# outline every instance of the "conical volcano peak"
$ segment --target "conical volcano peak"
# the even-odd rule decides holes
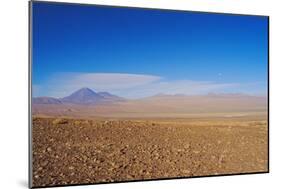
[[[70,95],[61,99],[65,102],[80,103],[94,103],[100,100],[102,98],[97,93],[92,90],[88,88],[81,88]]]
[[[96,93],[92,90],[89,88],[86,87],[82,88],[78,90],[71,94],[75,94],[88,95],[97,95],[97,93]]]

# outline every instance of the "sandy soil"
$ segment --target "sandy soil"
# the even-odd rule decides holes
[[[186,177],[225,174],[257,172],[268,172],[267,145],[267,121],[253,118],[249,119],[228,118],[216,119],[154,119],[141,120],[133,119],[129,120],[123,119],[94,119],[90,120],[58,118],[46,118],[34,117],[33,122],[33,186],[44,186],[122,181],[179,177]]]

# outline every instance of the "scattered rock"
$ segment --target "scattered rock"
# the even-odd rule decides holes
[[[198,154],[201,152],[198,150],[194,150],[193,153]]]
[[[189,170],[185,169],[181,171],[183,172],[182,173],[186,174],[190,174],[192,172]]]
[[[66,119],[38,118],[33,123],[33,167],[36,168],[33,172],[35,186],[49,186],[54,185],[95,183],[104,182],[134,180],[170,177],[196,176],[212,174],[220,174],[228,172],[238,172],[242,170],[248,170],[251,166],[253,171],[263,171],[267,170],[267,160],[264,154],[266,154],[267,138],[266,125],[263,126],[247,128],[247,123],[242,127],[231,126],[231,132],[228,132],[228,124],[217,126],[219,121],[198,123],[194,125],[190,119],[186,125],[176,123],[168,125],[156,120],[150,121],[114,121],[106,122],[98,120],[90,120],[84,123],[84,120]],[[55,127],[54,125],[66,124],[68,125]],[[235,159],[235,164],[231,161]],[[153,123],[155,126],[151,127]]]
[[[69,166],[68,168],[69,170],[73,170],[75,168],[73,166]]]

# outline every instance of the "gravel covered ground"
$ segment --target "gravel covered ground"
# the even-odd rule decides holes
[[[109,182],[177,177],[187,177],[209,175],[241,173],[256,172],[264,172],[268,171],[267,146],[267,122],[262,120],[229,119],[193,120],[189,119],[149,120],[105,120],[99,119],[91,120],[43,118],[35,117],[33,121],[33,187],[44,186]]]

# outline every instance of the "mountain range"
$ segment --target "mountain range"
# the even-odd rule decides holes
[[[127,99],[105,92],[96,92],[88,88],[82,88],[67,96],[62,98],[44,97],[37,97],[32,99],[32,111],[33,115],[52,116],[81,117],[91,118],[92,117],[132,117],[136,118],[145,117],[184,117],[198,115],[200,116],[207,115],[239,116],[252,115],[266,115],[267,109],[267,96],[254,96],[236,93],[228,94],[214,94],[212,93],[204,95],[189,95],[179,94],[175,95],[161,94],[156,95],[139,99]]]
[[[62,98],[44,97],[36,97],[32,99],[33,104],[85,104],[83,105],[90,104],[88,105],[95,104],[100,104],[113,102],[124,101],[125,99],[121,97],[111,94],[107,92],[95,92],[92,90],[88,88],[82,88],[67,96]]]

